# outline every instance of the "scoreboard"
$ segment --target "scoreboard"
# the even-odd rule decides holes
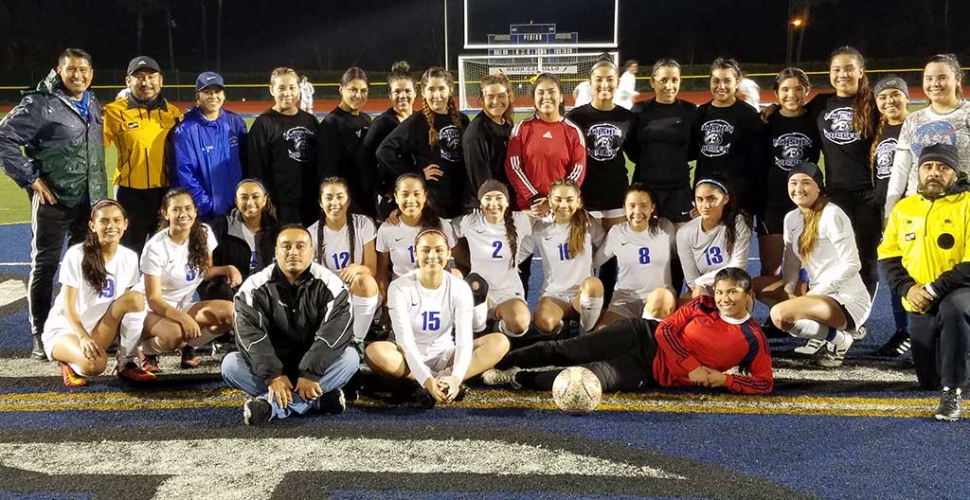
[[[576,54],[579,50],[574,46],[579,43],[578,32],[557,33],[556,23],[544,23],[538,24],[530,23],[528,24],[510,24],[509,34],[487,34],[488,45],[497,45],[506,46],[502,48],[490,48],[487,53],[491,56],[518,56],[541,55],[547,56]],[[511,45],[523,45],[523,48],[507,48]],[[558,44],[567,45],[573,45],[573,47],[554,47]],[[536,47],[536,45],[543,45],[546,47]],[[553,59],[548,62],[555,62]]]

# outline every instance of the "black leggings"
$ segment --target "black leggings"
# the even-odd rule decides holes
[[[861,265],[860,276],[870,296],[874,298],[879,279],[877,259],[877,248],[882,236],[882,211],[873,188],[860,189],[862,190],[846,191],[830,190],[829,195],[832,202],[844,211],[852,224]]]
[[[555,366],[581,366],[590,370],[597,376],[604,392],[635,389],[654,384],[652,367],[657,348],[654,337],[655,321],[636,318],[618,321],[596,332],[565,340],[542,342],[510,352],[499,366],[525,368]],[[524,387],[539,390],[550,390],[556,377],[561,370],[556,369],[534,372],[520,372],[515,379]]]

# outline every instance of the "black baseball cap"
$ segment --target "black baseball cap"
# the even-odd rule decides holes
[[[215,86],[224,90],[225,86],[223,77],[217,73],[208,71],[202,73],[197,77],[196,84],[196,92],[200,92],[206,88]]]
[[[127,75],[133,75],[136,71],[146,70],[159,73],[160,69],[158,63],[152,58],[145,56],[138,56],[131,60],[129,63],[127,71]]]

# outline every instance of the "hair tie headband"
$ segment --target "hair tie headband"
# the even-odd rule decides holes
[[[261,181],[254,178],[248,178],[240,181],[235,188],[237,191],[241,185],[248,183],[254,183],[260,186],[264,193],[268,192],[265,186]]]
[[[415,247],[418,241],[424,236],[428,234],[434,233],[438,234],[447,241],[447,237],[443,231],[439,229],[435,228],[430,228],[422,230],[416,237],[415,240]]]
[[[96,212],[104,207],[109,205],[116,206],[120,209],[125,213],[124,207],[118,202],[114,200],[108,199],[103,199],[95,204],[91,209],[90,215],[90,219],[94,219]]]
[[[721,189],[724,193],[728,194],[730,192],[726,186],[721,182],[714,179],[706,178],[698,181],[695,185],[695,187],[701,184],[707,183],[716,186]]]

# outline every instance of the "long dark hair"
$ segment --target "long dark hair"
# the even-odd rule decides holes
[[[867,75],[864,71],[865,67],[865,59],[857,49],[849,46],[845,46],[835,49],[830,55],[829,60],[830,64],[835,57],[842,55],[848,55],[856,59],[862,71],[862,76],[858,83],[858,93],[854,96],[852,105],[853,115],[852,123],[853,129],[864,139],[868,139],[873,136],[876,125],[873,121],[873,116],[876,105]]]
[[[650,235],[656,235],[660,229],[660,219],[655,196],[646,185],[638,182],[634,182],[628,187],[624,196],[624,204],[627,196],[632,193],[641,193],[647,195],[654,207],[654,211],[653,212],[648,220],[648,226],[647,230]]]
[[[346,180],[340,177],[326,177],[321,183],[319,191],[321,197],[325,187],[331,185],[340,185],[344,187],[348,197],[348,207],[346,220],[349,250],[350,254],[350,263],[355,262],[355,256],[356,230],[354,222],[354,215],[350,210],[350,197],[349,186]],[[327,219],[325,209],[321,206],[319,221],[318,219],[316,262],[324,265],[324,237]]]
[[[422,209],[419,219],[419,226],[421,230],[432,229],[442,230],[441,220],[436,210],[431,201],[427,196],[427,185],[425,179],[420,175],[412,173],[408,173],[400,176],[396,179],[394,186],[394,191],[395,195],[401,184],[406,180],[413,179],[419,182],[425,191],[426,195],[425,203]]]
[[[456,105],[453,93],[454,79],[450,72],[440,67],[432,67],[427,70],[421,78],[422,92],[431,78],[443,78],[451,90],[447,104],[447,110],[455,126],[462,131],[463,126],[460,115]],[[438,135],[434,125],[435,121],[435,113],[431,108],[427,99],[422,98],[422,113],[425,118],[429,128],[428,137],[428,144],[433,148],[438,145]]]
[[[108,274],[98,235],[95,231],[89,229],[82,244],[82,275],[87,283],[101,294],[108,286]],[[94,222],[97,212],[109,206],[118,207],[126,221],[128,218],[127,213],[121,204],[112,200],[106,199],[95,204],[91,211],[90,220]]]
[[[207,272],[209,265],[209,251],[207,242],[208,236],[208,228],[200,222],[197,215],[189,232],[188,247],[188,265],[202,275]],[[192,200],[193,206],[197,206],[194,199],[189,191],[183,188],[170,188],[163,196],[161,203],[162,211],[167,211],[172,200],[176,197],[182,195],[186,195]],[[166,217],[160,214],[159,231],[169,227],[169,223]]]
[[[725,236],[727,253],[732,253],[737,239],[737,219],[740,216],[746,225],[750,226],[747,215],[739,208],[737,200],[730,190],[728,181],[724,178],[716,175],[712,175],[704,178],[695,183],[695,193],[698,186],[705,184],[711,185],[715,189],[723,194],[728,196],[728,200],[723,208],[721,222],[725,229]]]

